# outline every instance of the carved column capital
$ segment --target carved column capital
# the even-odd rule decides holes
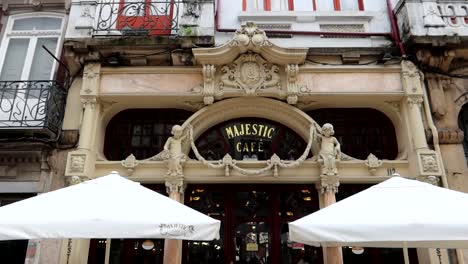
[[[165,183],[167,194],[176,193],[184,194],[186,186],[184,179],[184,177],[170,176],[165,178]]]
[[[81,96],[97,96],[98,94],[100,84],[101,64],[96,62],[90,62],[85,65],[83,72],[83,80],[82,87],[80,93]]]
[[[328,175],[322,175],[320,178],[320,184],[319,186],[322,194],[326,192],[331,192],[336,193],[338,192],[338,188],[340,184],[339,177],[338,175],[332,175],[334,176]]]
[[[81,101],[83,105],[83,108],[89,108],[94,110],[98,102],[97,98],[93,96],[89,97],[83,97],[82,96]]]
[[[409,96],[411,97],[407,97],[407,103],[410,108],[416,107],[419,108],[422,106],[423,101],[423,97],[421,96]]]

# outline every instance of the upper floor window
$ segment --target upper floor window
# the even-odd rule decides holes
[[[313,118],[319,124],[330,123],[334,126],[335,136],[340,143],[342,152],[355,158],[365,160],[371,152],[380,159],[387,159],[392,160],[398,157],[398,145],[394,126],[391,120],[382,112],[368,108],[325,108],[309,111],[307,114]]]
[[[54,71],[56,63],[52,56],[43,48],[45,47],[57,57],[60,49],[61,34],[63,26],[63,18],[51,15],[35,16],[22,16],[10,17],[6,29],[4,38],[0,47],[0,81],[37,80],[52,80],[54,77]]]
[[[292,11],[342,11],[363,11],[364,7],[363,0],[242,0],[242,5],[243,11],[283,11],[287,10]]]
[[[192,112],[176,109],[129,109],[121,112],[112,118],[106,128],[106,136],[104,146],[104,154],[108,160],[122,160],[131,154],[135,155],[137,159],[145,159],[153,156],[162,151],[166,140],[171,136],[171,130],[174,125],[182,125],[192,114]]]

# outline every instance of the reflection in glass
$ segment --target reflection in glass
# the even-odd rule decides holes
[[[238,225],[235,230],[235,236],[234,240],[235,250],[235,263],[244,264],[270,264],[270,252],[269,254],[270,246],[270,240],[269,227],[267,223],[263,222],[247,222]]]
[[[307,264],[323,263],[322,258],[322,248],[309,246],[301,243],[297,243],[289,240],[289,229],[287,223],[283,223],[281,227],[281,264],[296,264],[298,263],[303,264]]]
[[[235,192],[235,206],[236,204],[235,213],[235,217],[267,217],[270,213],[270,209],[268,203],[269,197],[266,192],[248,191],[250,192]]]
[[[162,264],[163,260],[164,240],[162,239],[112,239],[111,242],[109,264],[123,264],[127,263],[138,264]],[[145,249],[150,240],[154,245],[151,249]]]
[[[212,241],[187,241],[187,253],[185,257],[187,258],[187,264],[193,264],[204,263],[211,264],[224,263],[224,232],[221,231],[224,230],[224,197],[222,192],[214,191],[209,192],[204,189],[198,189],[196,188],[187,192],[189,196],[187,200],[186,205],[194,209],[212,217],[221,220],[220,239]]]

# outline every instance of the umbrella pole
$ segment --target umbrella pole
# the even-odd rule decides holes
[[[405,241],[403,244],[404,263],[407,264],[411,263],[409,261],[409,256],[408,251],[407,244]]]

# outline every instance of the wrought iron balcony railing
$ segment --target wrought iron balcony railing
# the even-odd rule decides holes
[[[62,85],[55,81],[0,81],[0,129],[26,129],[47,130],[46,132],[57,133],[61,126],[64,113],[65,100],[67,92]]]
[[[102,0],[98,3],[96,14],[97,14],[96,23],[93,34],[95,36],[138,36],[177,35],[180,29],[180,22],[183,16],[192,16],[197,17],[200,12],[200,6],[204,3],[213,3],[213,0],[118,0]]]

